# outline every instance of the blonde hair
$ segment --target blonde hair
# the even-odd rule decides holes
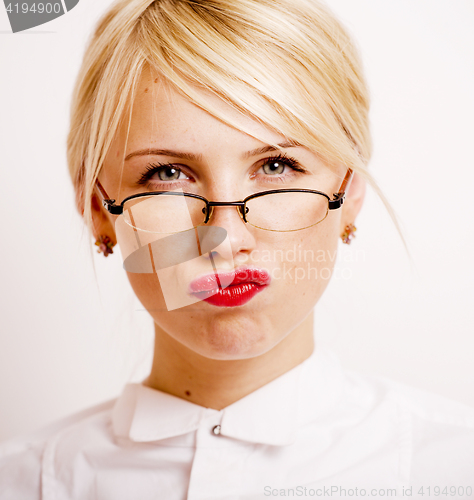
[[[367,170],[372,148],[369,126],[369,96],[359,57],[350,36],[331,12],[317,0],[117,0],[99,21],[86,50],[72,98],[70,129],[67,144],[67,156],[70,174],[76,190],[78,206],[83,213],[87,227],[92,231],[91,200],[95,182],[114,136],[130,109],[143,68],[150,67],[190,100],[227,124],[248,133],[206,102],[202,89],[218,96],[237,110],[317,153],[330,163],[341,163],[359,173],[375,188],[393,215],[382,194]]]

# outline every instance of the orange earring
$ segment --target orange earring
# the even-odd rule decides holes
[[[347,224],[345,228],[343,234],[342,232],[341,238],[344,244],[350,244],[352,240],[355,236],[354,232],[358,229],[352,224]]]
[[[97,251],[99,253],[103,253],[106,258],[109,254],[113,254],[113,248],[115,244],[111,241],[109,237],[105,235],[100,235],[98,239],[96,240],[95,245],[99,247]]]

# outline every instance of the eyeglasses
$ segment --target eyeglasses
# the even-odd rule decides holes
[[[214,207],[227,206],[235,206],[243,222],[267,231],[287,232],[305,229],[314,226],[326,218],[329,211],[340,208],[344,202],[345,192],[352,178],[352,170],[348,169],[338,192],[334,194],[332,201],[326,193],[308,189],[284,189],[263,191],[250,195],[241,201],[227,202],[213,202],[198,194],[174,191],[159,191],[135,194],[126,198],[118,205],[108,195],[97,178],[96,182],[105,209],[113,215],[122,215],[126,223],[135,229],[147,232],[171,234],[189,230],[208,223],[213,213]]]

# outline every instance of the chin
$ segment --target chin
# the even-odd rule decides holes
[[[262,354],[270,349],[270,340],[268,336],[269,329],[260,327],[251,321],[223,322],[215,319],[209,328],[204,332],[201,338],[199,353],[208,358],[227,360],[251,358]]]

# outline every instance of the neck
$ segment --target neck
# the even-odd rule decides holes
[[[314,350],[313,331],[313,312],[307,318],[275,346],[264,354],[252,358],[236,360],[219,360],[207,358],[191,350],[170,336],[155,324],[155,342],[154,357],[151,372],[144,385],[179,397],[204,407],[220,410],[249,394],[290,370],[308,358]]]

